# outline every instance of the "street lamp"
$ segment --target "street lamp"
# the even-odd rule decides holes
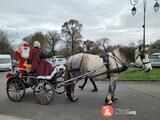
[[[145,20],[146,8],[147,0],[143,0],[143,11],[144,9],[143,20],[144,24],[143,25],[143,48],[145,48]],[[131,9],[133,17],[135,15],[137,10],[135,6],[138,4],[138,0],[130,0],[130,4],[133,5],[133,8]],[[160,6],[158,2],[157,1],[159,0],[155,0],[156,2],[154,6],[152,7],[154,7],[154,11],[157,13],[159,9]]]
[[[133,17],[135,15],[137,10],[135,6],[131,9],[132,13]]]
[[[130,4],[133,5],[133,8],[131,9],[133,17],[136,13],[137,9],[136,9],[135,5],[138,4],[138,0],[130,0]]]
[[[159,9],[159,5],[160,6],[158,2],[157,1],[157,0],[156,1],[156,2],[154,6],[154,11],[157,13]]]

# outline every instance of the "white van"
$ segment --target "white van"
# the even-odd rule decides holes
[[[0,70],[12,70],[12,60],[10,55],[0,55]]]

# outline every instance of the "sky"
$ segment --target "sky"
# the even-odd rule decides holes
[[[39,31],[45,32],[49,30],[56,30],[59,32],[61,31],[61,27],[63,23],[71,19],[76,19],[83,24],[82,32],[83,40],[89,39],[92,40],[96,40],[101,38],[106,37],[110,39],[111,44],[119,44],[126,45],[132,42],[136,44],[138,40],[143,40],[143,31],[142,27],[143,23],[143,0],[139,0],[137,6],[136,4],[137,11],[136,15],[132,17],[131,10],[133,6],[130,4],[130,0],[0,0],[0,28],[6,30],[11,33],[13,33],[17,36],[17,42],[21,42],[23,37],[33,33]],[[153,6],[155,2],[154,0],[147,0],[146,23],[146,43],[154,42],[155,40],[160,39],[160,9],[156,14],[154,11]]]

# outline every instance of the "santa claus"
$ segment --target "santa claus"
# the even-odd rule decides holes
[[[24,73],[26,72],[26,66],[24,64],[25,62],[29,57],[30,48],[28,43],[26,42],[24,42],[20,48],[13,53],[13,55],[19,59],[17,66],[17,67],[22,75]]]

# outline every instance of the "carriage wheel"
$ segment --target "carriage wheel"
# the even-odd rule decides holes
[[[55,92],[58,94],[64,94],[62,93],[66,92],[65,87],[64,86],[60,86],[60,87],[55,88]]]
[[[25,92],[25,85],[24,84],[21,80],[14,79],[10,80],[7,84],[7,89],[6,87],[7,95],[11,101],[15,102],[19,102],[24,98]]]
[[[51,83],[48,82],[44,80],[43,81],[39,81],[35,86],[33,90],[33,95],[35,99],[38,103],[42,105],[46,105],[50,103],[51,103],[54,98],[54,89]]]

